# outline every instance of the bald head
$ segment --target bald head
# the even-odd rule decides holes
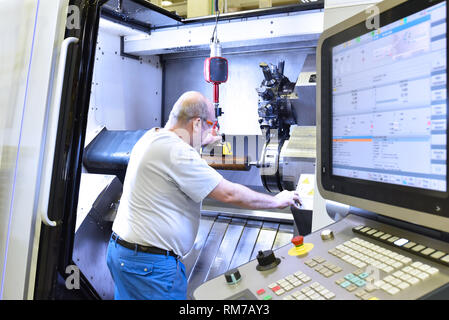
[[[191,119],[197,118],[201,118],[203,121],[207,119],[214,120],[214,108],[211,102],[205,97],[201,93],[194,91],[188,91],[180,96],[174,105],[165,128],[170,128],[176,125],[184,125],[188,123]]]

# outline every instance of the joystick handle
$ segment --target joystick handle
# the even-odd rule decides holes
[[[264,251],[260,250],[257,256],[258,264],[255,268],[259,271],[262,271],[269,270],[276,267],[281,261],[279,258],[277,258],[272,250],[268,250]]]

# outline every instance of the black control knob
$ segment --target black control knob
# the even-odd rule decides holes
[[[235,284],[241,280],[241,275],[238,269],[237,268],[229,270],[225,274],[226,282],[229,284]]]
[[[276,267],[276,266],[280,264],[281,260],[280,259],[275,257],[274,252],[271,250],[268,250],[264,251],[259,251],[257,256],[258,264],[255,268],[259,271],[264,271],[269,270]]]

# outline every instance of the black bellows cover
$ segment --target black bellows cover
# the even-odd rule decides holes
[[[137,142],[148,130],[107,130],[105,127],[92,141],[84,150],[83,160],[83,164],[86,170],[90,173],[116,175],[121,181],[123,184],[131,152],[134,146]]]

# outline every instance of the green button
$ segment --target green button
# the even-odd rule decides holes
[[[363,279],[367,278],[369,275],[369,273],[365,272],[359,275],[359,277]]]
[[[353,278],[350,280],[349,281],[355,284],[360,281],[362,280],[363,282],[363,280],[357,277]]]
[[[350,273],[351,274],[347,274],[346,276],[343,277],[347,280],[350,281],[355,278],[357,278],[354,274]]]
[[[360,279],[354,282],[353,283],[359,287],[361,287],[365,286],[366,282],[365,280]]]
[[[264,297],[263,300],[271,300],[272,298],[272,296],[268,295]]]

